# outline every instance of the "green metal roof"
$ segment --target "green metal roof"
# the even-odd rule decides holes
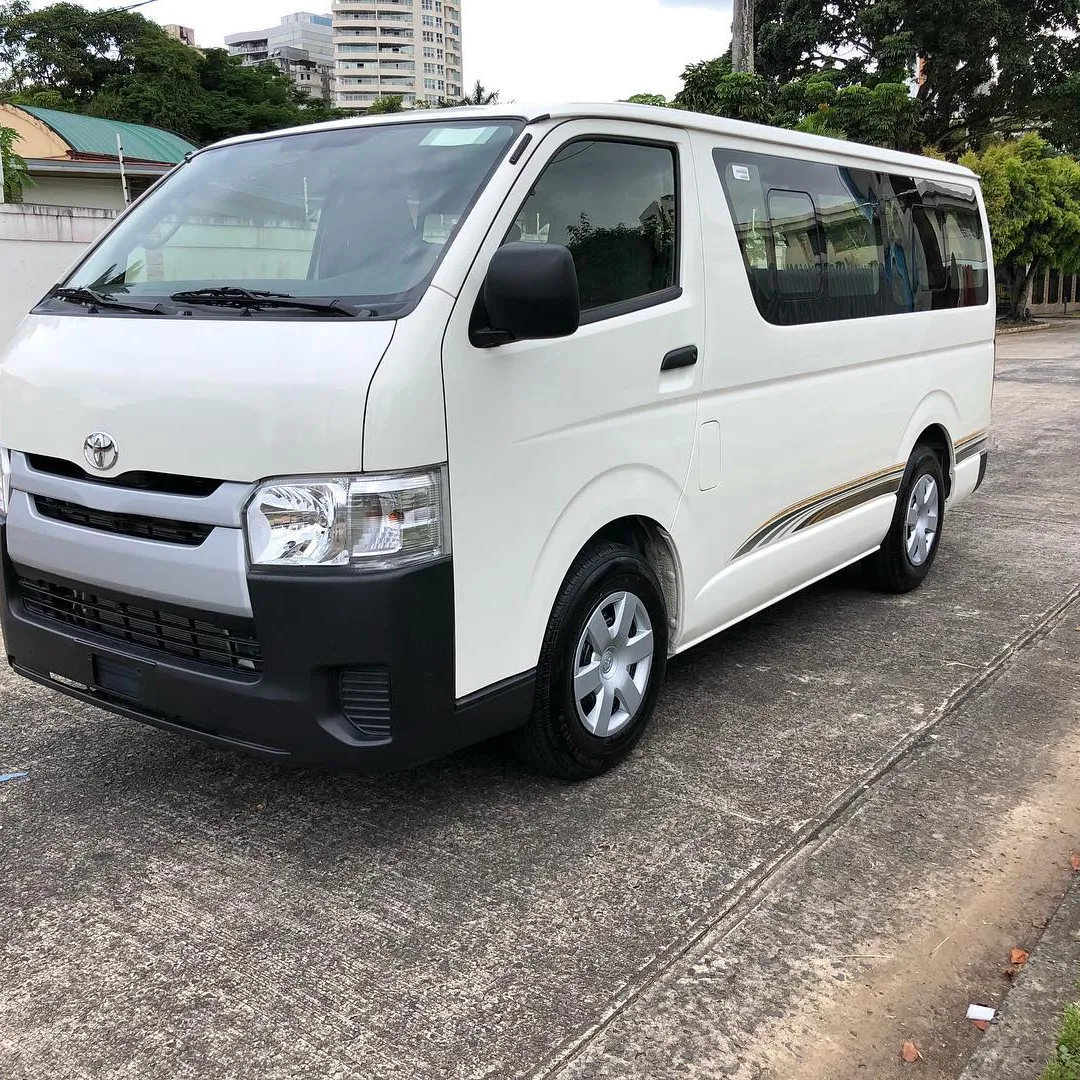
[[[31,115],[49,127],[75,152],[117,158],[116,136],[120,134],[126,158],[165,163],[179,163],[185,155],[197,148],[179,136],[163,130],[143,125],[109,120],[96,117],[43,108],[19,105],[19,109]]]

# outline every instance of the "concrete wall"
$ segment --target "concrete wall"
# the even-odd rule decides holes
[[[5,348],[15,328],[27,312],[58,281],[92,241],[103,232],[118,215],[114,210],[22,204],[0,204],[0,282],[0,352]]]
[[[115,178],[97,178],[34,174],[34,184],[25,188],[23,196],[28,203],[60,207],[91,208],[113,210],[122,210],[124,206],[121,182],[118,169]]]

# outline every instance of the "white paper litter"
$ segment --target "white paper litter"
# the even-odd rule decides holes
[[[995,1010],[989,1007],[976,1004],[970,1004],[967,1011],[967,1018],[972,1020],[989,1021],[993,1020],[996,1014]]]

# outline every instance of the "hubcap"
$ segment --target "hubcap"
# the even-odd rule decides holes
[[[939,527],[940,507],[940,495],[938,485],[932,476],[924,475],[916,483],[912,491],[907,511],[905,532],[907,555],[911,564],[917,567],[924,564],[932,551]]]
[[[614,735],[632,721],[639,710],[647,688],[652,666],[654,647],[653,629],[645,604],[631,592],[616,592],[600,602],[590,615],[577,647],[573,672],[573,694],[579,719],[589,732],[601,738]]]

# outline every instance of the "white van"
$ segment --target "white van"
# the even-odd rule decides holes
[[[3,628],[9,662],[26,677],[131,718],[266,756],[382,772],[509,731],[536,766],[570,780],[600,774],[634,747],[654,710],[668,658],[812,582],[861,559],[873,584],[896,593],[917,587],[933,565],[947,511],[977,490],[986,468],[994,360],[994,285],[985,214],[976,176],[949,163],[644,105],[420,111],[237,139],[197,152],[133,206],[23,323],[0,366],[0,443],[4,447]]]

